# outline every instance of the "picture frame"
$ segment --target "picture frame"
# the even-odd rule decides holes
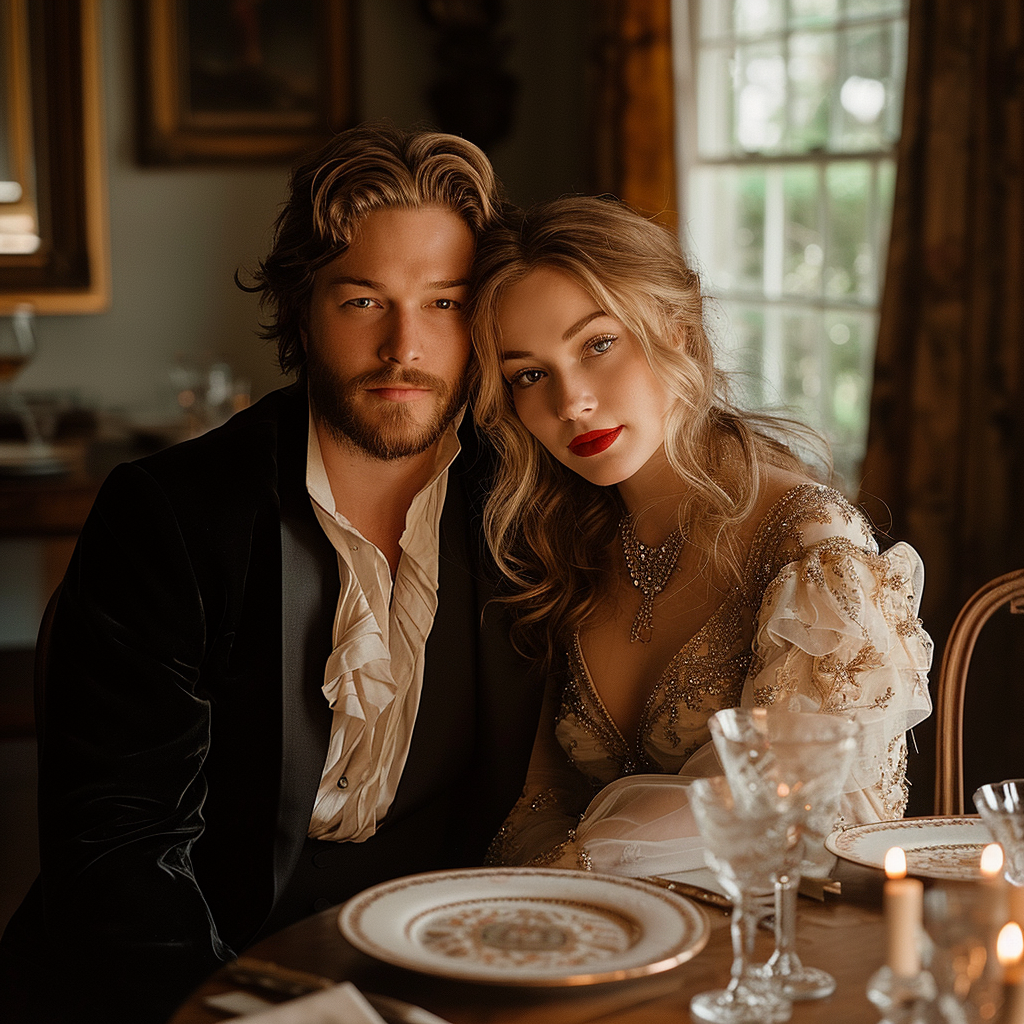
[[[109,223],[102,88],[100,0],[0,0],[0,46],[2,50],[4,116],[0,121],[4,136],[0,150],[7,155],[0,180],[0,315],[5,316],[26,305],[39,314],[101,313],[109,308],[111,292]]]
[[[141,102],[138,153],[143,164],[176,164],[194,162],[289,161],[354,123],[354,41],[352,0],[250,0],[140,0],[136,8],[140,16],[138,54]]]

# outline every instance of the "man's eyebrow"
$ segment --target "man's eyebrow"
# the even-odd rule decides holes
[[[604,311],[599,309],[586,315],[574,323],[566,330],[562,336],[562,341],[568,341],[579,332],[585,328],[592,320],[606,315]]]
[[[363,278],[358,278],[345,275],[341,275],[331,278],[328,282],[330,286],[345,284],[369,288],[381,291],[385,290],[385,285],[381,282]],[[469,286],[470,282],[468,279],[449,279],[427,282],[426,286],[427,290],[444,290]]]
[[[451,280],[443,280],[431,282],[427,284],[428,289],[437,290],[443,290],[464,287],[468,287],[470,283],[469,279],[453,279]]]
[[[363,287],[378,290],[384,290],[384,285],[380,282],[343,275],[340,275],[332,278],[328,281],[328,286],[334,286],[344,284],[354,285],[358,287]]]

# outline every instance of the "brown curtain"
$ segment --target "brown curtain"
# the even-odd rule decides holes
[[[918,548],[927,569],[921,616],[936,642],[933,689],[945,637],[962,603],[986,580],[1024,565],[1024,62],[1021,0],[911,0],[908,69],[892,231],[881,318],[861,500],[878,525]],[[988,625],[974,657],[968,691],[965,743],[967,811],[976,784],[1024,774],[1024,682],[1024,630],[1006,614]],[[911,757],[911,813],[931,813],[934,764],[934,734],[925,726],[916,730],[920,753]]]
[[[671,21],[671,0],[594,0],[591,11],[592,25],[590,93],[593,106],[594,134],[594,191],[612,193],[639,210],[675,230],[677,221]]]

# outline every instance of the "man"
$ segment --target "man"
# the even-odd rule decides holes
[[[293,175],[290,200],[279,218],[273,251],[256,273],[282,367],[299,379],[203,437],[114,470],[97,499],[61,588],[46,649],[44,711],[40,725],[41,876],[3,937],[10,956],[72,970],[73,1019],[162,1021],[192,986],[255,939],[390,876],[478,862],[522,786],[540,695],[508,645],[506,623],[494,612],[474,520],[482,460],[460,447],[456,429],[465,401],[470,336],[462,316],[476,239],[497,214],[498,188],[487,160],[477,148],[452,136],[363,127],[342,134]]]

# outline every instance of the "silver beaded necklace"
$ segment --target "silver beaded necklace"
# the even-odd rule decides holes
[[[685,534],[681,526],[674,529],[659,547],[649,547],[637,538],[632,514],[627,513],[620,522],[620,530],[626,567],[634,587],[641,591],[641,604],[632,624],[630,635],[630,642],[650,643],[653,621],[653,605],[655,597],[663,591],[675,569],[685,540]]]

